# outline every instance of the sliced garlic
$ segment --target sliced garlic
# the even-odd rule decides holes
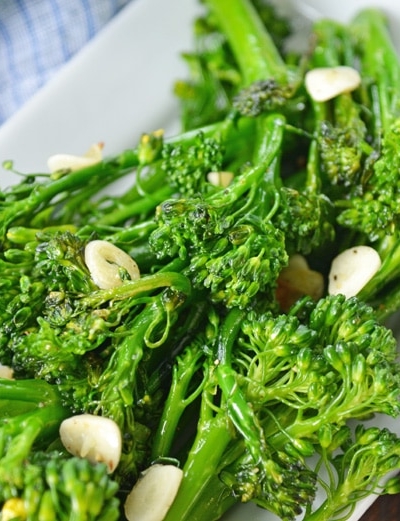
[[[90,414],[82,414],[70,417],[63,421],[60,426],[59,432],[62,443],[68,452],[75,456],[88,459],[91,463],[102,462],[107,465],[109,473],[113,472],[118,465],[121,456],[122,444],[122,438],[120,430],[117,424],[111,419]]]
[[[16,519],[20,519],[22,520],[27,519],[27,512],[23,498],[13,497],[6,500],[2,508],[0,513],[0,517],[1,521],[11,521]]]
[[[78,156],[67,154],[58,154],[50,156],[47,163],[50,172],[52,173],[63,170],[74,171],[84,167],[90,166],[101,161],[103,157],[102,151],[103,147],[103,143],[96,143],[90,147],[90,149],[82,156]]]
[[[379,254],[371,247],[362,245],[350,248],[339,254],[332,262],[329,277],[328,293],[332,295],[337,294],[344,294],[347,298],[357,295],[360,291],[372,278],[379,269],[381,265],[381,260]]]
[[[120,286],[123,282],[120,271],[121,268],[125,269],[132,280],[136,280],[140,278],[140,272],[137,263],[125,252],[108,241],[100,240],[93,240],[86,245],[84,254],[85,262],[90,272],[92,279],[97,286],[102,289],[111,289],[115,287]]]
[[[343,93],[355,90],[361,84],[361,78],[359,72],[354,68],[347,66],[339,66],[335,67],[324,67],[312,69],[305,74],[305,86],[312,99],[318,102],[323,102],[331,99]]]
[[[4,365],[0,363],[0,378],[9,379],[13,379],[13,376],[14,372],[12,368],[6,365]]]
[[[207,179],[210,184],[224,188],[226,188],[232,182],[233,178],[234,177],[232,172],[224,171],[212,171],[214,172],[209,172],[207,175]]]
[[[130,521],[162,521],[167,513],[175,498],[181,483],[184,471],[173,465],[154,464],[145,471],[134,486],[126,499],[124,507],[126,518]]]
[[[295,253],[297,254],[292,254],[289,258],[288,264],[288,268],[293,269],[309,269],[309,265],[307,260],[303,255],[299,254]]]
[[[305,257],[299,254],[295,254],[290,257],[288,266],[282,269],[278,278],[276,296],[282,310],[288,311],[293,304],[300,298],[306,295],[310,296],[313,300],[317,300],[322,297],[324,290],[324,280],[323,276],[319,271],[311,270]]]

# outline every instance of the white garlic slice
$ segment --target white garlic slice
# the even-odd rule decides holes
[[[305,86],[312,99],[318,102],[322,102],[327,101],[343,93],[355,90],[361,84],[361,76],[357,70],[348,66],[339,66],[335,67],[322,67],[313,69],[307,72],[305,76]]]
[[[12,368],[6,365],[4,365],[0,363],[0,378],[9,379],[13,379],[13,376],[14,372]]]
[[[103,147],[103,143],[96,143],[90,147],[88,151],[83,156],[79,156],[67,154],[56,154],[49,157],[47,163],[49,171],[52,173],[63,170],[74,171],[97,163],[101,161],[103,157],[102,151]]]
[[[1,509],[0,516],[1,521],[12,521],[16,519],[23,519],[21,520],[27,519],[27,511],[25,505],[24,499],[17,497],[13,497],[6,500],[3,505]]]
[[[332,260],[329,276],[328,293],[332,295],[337,294],[344,294],[347,298],[357,295],[360,291],[372,278],[379,269],[381,265],[381,260],[379,254],[371,247],[362,245],[350,248],[345,250]]]
[[[120,430],[117,424],[111,419],[90,414],[82,414],[73,416],[64,420],[60,426],[59,432],[62,443],[68,452],[75,456],[88,459],[91,463],[102,462],[106,464],[110,474],[116,469],[120,460],[122,447],[122,438]]]
[[[104,240],[93,240],[86,245],[84,255],[85,262],[90,272],[91,278],[98,287],[102,289],[111,289],[120,285],[124,282],[120,275],[120,268],[124,268],[128,273],[132,281],[140,278],[140,272],[137,264],[127,253],[111,243]]]
[[[226,188],[232,181],[234,176],[232,172],[226,171],[212,171],[214,172],[209,172],[207,175],[207,179],[210,184],[224,188]]]
[[[162,521],[167,513],[175,498],[181,483],[184,471],[173,465],[154,464],[145,471],[134,486],[127,497],[124,505],[125,515],[128,521]]]

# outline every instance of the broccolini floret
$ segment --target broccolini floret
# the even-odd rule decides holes
[[[397,224],[398,176],[397,155],[395,151],[398,145],[399,128],[398,93],[391,87],[400,75],[398,60],[388,32],[387,21],[382,13],[371,10],[364,10],[352,22],[350,33],[356,39],[361,72],[364,82],[364,96],[368,96],[371,105],[370,114],[363,117],[368,123],[368,139],[374,148],[369,161],[359,167],[360,181],[351,190],[352,196],[345,201],[337,203],[341,211],[337,221],[342,225],[363,234],[372,242],[386,234],[395,232]],[[375,41],[379,43],[379,49],[385,49],[383,55],[376,53],[376,46],[371,46],[365,37],[364,30],[374,34]],[[385,62],[381,61],[384,54]]]
[[[207,333],[192,344],[179,356],[174,371],[172,385],[153,448],[153,457],[171,455],[185,459],[182,488],[166,519],[209,519],[216,506],[210,499],[218,486],[218,495],[225,498],[218,507],[227,509],[234,500],[252,501],[286,519],[293,519],[303,508],[307,511],[313,502],[316,476],[311,469],[305,470],[309,457],[323,450],[328,440],[336,439],[350,418],[361,420],[376,413],[398,416],[399,384],[396,341],[389,331],[377,321],[373,309],[355,299],[346,299],[340,295],[324,298],[314,305],[307,299],[286,315],[231,310],[221,324],[215,312],[210,312]],[[176,429],[185,430],[185,412],[198,402],[200,418],[193,444],[187,455],[181,456],[179,444],[174,440]],[[211,506],[200,508],[200,503]]]
[[[397,436],[385,428],[381,430],[375,427],[367,428],[358,424],[353,434],[349,428],[345,428],[338,432],[337,439],[328,440],[322,447],[320,459],[320,464],[328,468],[328,481],[322,484],[327,496],[320,506],[313,511],[307,512],[307,519],[314,521],[328,519],[338,515],[348,518],[354,511],[356,503],[372,493],[383,494],[397,493],[399,484],[398,477],[394,476],[387,480],[388,473],[392,473],[399,465],[399,440]]]
[[[92,464],[84,458],[71,457],[55,450],[46,452],[40,451],[34,453],[23,465],[23,480],[5,500],[1,512],[9,517],[25,521],[33,521],[37,519],[58,519],[67,521],[73,518],[79,519],[98,520],[118,520],[120,516],[120,501],[117,496],[118,486],[107,473],[107,466],[103,463]]]

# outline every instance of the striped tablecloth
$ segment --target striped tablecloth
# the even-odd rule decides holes
[[[56,73],[58,69],[88,42],[117,13],[132,0],[0,0],[0,125],[17,110],[42,86]]]

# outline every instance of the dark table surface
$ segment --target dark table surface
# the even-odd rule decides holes
[[[395,495],[390,495],[382,496],[376,500],[373,504],[365,513],[361,518],[360,521],[400,521],[400,493]]]

